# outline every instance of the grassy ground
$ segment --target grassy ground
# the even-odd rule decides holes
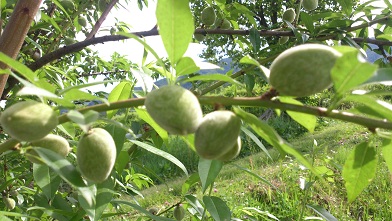
[[[290,157],[279,159],[276,150],[270,149],[274,160],[268,159],[264,153],[255,154],[237,160],[224,166],[213,188],[212,195],[221,197],[226,202],[233,212],[233,216],[245,220],[251,220],[246,211],[254,213],[258,208],[259,213],[255,216],[255,220],[270,220],[266,214],[271,214],[281,220],[317,220],[317,214],[306,205],[318,205],[327,210],[339,220],[392,220],[391,197],[391,177],[384,163],[380,159],[377,176],[372,183],[358,198],[355,202],[349,204],[346,199],[344,183],[341,177],[341,168],[350,150],[357,144],[367,139],[371,139],[371,135],[365,128],[347,123],[335,122],[330,122],[328,126],[312,134],[306,134],[289,142],[305,155],[320,170],[325,171],[325,179],[318,179],[308,171],[303,169],[298,162]],[[157,208],[160,212],[164,211],[179,202],[183,202],[181,191],[185,178],[176,178],[167,183],[149,188],[142,191],[144,198],[137,197],[138,203],[145,208]],[[271,187],[261,180],[245,173],[237,168],[233,164],[246,168],[269,181],[275,188]],[[200,187],[196,187],[190,192],[200,199],[202,195]],[[309,185],[304,189],[300,187],[300,180],[306,180]],[[172,212],[167,212],[169,218]]]

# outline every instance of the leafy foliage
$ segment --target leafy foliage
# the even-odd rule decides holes
[[[369,1],[361,4],[357,1],[339,0],[320,1],[316,10],[306,11],[301,6],[302,1],[266,1],[216,0],[192,1],[158,0],[156,8],[157,27],[144,32],[131,32],[132,28],[126,21],[117,21],[115,27],[100,27],[112,8],[130,7],[128,0],[98,0],[90,1],[46,0],[34,2],[20,0],[1,3],[1,19],[5,25],[0,40],[0,92],[6,108],[23,100],[37,100],[53,108],[58,116],[59,125],[52,132],[67,138],[73,151],[65,158],[46,148],[34,147],[45,165],[32,164],[24,158],[30,142],[20,141],[1,131],[0,162],[3,168],[0,178],[0,189],[3,200],[14,196],[16,203],[15,209],[0,202],[0,208],[10,210],[0,213],[0,218],[51,220],[80,220],[87,217],[91,220],[123,215],[118,209],[127,206],[137,211],[138,219],[172,220],[168,212],[180,204],[185,204],[187,214],[197,220],[229,220],[235,218],[225,198],[213,195],[214,183],[225,162],[200,158],[197,168],[188,168],[178,158],[164,150],[171,144],[172,135],[160,127],[143,107],[146,95],[154,88],[154,80],[164,78],[169,85],[190,83],[192,91],[203,106],[204,114],[221,109],[229,109],[242,119],[242,138],[252,142],[272,159],[266,144],[278,150],[281,158],[288,155],[294,158],[317,179],[327,179],[328,169],[314,166],[312,159],[298,151],[283,138],[289,137],[282,128],[272,126],[260,118],[263,111],[272,109],[277,115],[289,117],[299,125],[293,130],[314,132],[320,118],[338,119],[366,127],[376,136],[385,140],[379,152],[371,139],[357,145],[347,157],[342,172],[349,203],[353,201],[368,187],[376,173],[381,155],[391,171],[391,118],[392,104],[385,98],[392,95],[388,87],[372,87],[368,85],[389,85],[392,80],[391,72],[392,24],[390,20],[391,3],[386,0],[384,6],[377,8]],[[334,87],[306,98],[280,97],[278,92],[268,84],[269,66],[280,53],[289,48],[306,43],[327,44],[342,54],[337,60],[331,72]],[[141,196],[140,189],[154,185],[148,174],[161,182],[165,182],[164,178],[137,158],[146,151],[177,167],[187,178],[180,192],[181,201],[165,210],[149,210],[138,205],[136,198],[134,203],[121,200],[121,195]],[[117,152],[116,162],[109,178],[100,184],[87,181],[80,173],[75,154],[80,137],[94,127],[105,128],[114,140]],[[115,52],[107,61],[88,46],[96,44],[133,38],[145,48],[140,65]],[[223,58],[231,58],[230,69],[223,74],[202,74],[196,62],[184,55],[195,34],[202,34],[206,38],[201,42],[207,46],[201,56],[216,64]],[[160,35],[168,57],[162,59],[143,37]],[[206,6],[213,8],[217,17],[213,25],[205,25],[199,17]],[[319,205],[307,205],[308,209],[326,220],[337,220],[333,215]],[[244,207],[243,212],[267,217],[278,220],[275,215],[250,207]],[[105,86],[116,83],[112,92],[91,92],[88,87],[99,84]],[[294,8],[297,14],[292,22],[282,20],[283,12],[289,8]],[[178,137],[194,152],[194,134]],[[272,187],[269,181],[245,168],[236,167]],[[370,51],[379,58],[372,64],[364,59]],[[138,0],[138,6],[141,11],[154,1]],[[198,188],[200,183],[203,197],[192,196],[192,188]],[[279,37],[289,37],[287,42],[278,45]],[[146,58],[151,53],[155,60],[147,64]],[[215,92],[222,92],[223,96],[204,96]],[[100,82],[90,82],[99,76],[104,76]],[[226,19],[232,28],[222,27]],[[13,33],[13,27],[21,27],[19,33]],[[97,32],[111,34],[98,37]],[[25,16],[24,11],[37,16]],[[142,85],[141,90],[136,90],[136,85]],[[149,164],[158,167],[158,161]],[[324,103],[319,97],[328,98]],[[24,190],[15,194],[14,190]]]

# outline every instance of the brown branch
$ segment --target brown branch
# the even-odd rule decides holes
[[[94,36],[98,31],[102,24],[105,20],[111,10],[115,5],[118,1],[119,0],[112,0],[108,5],[94,26],[91,32],[87,35],[86,40],[93,38]]]
[[[15,59],[20,50],[26,36],[33,20],[38,10],[42,0],[30,1],[32,0],[19,0],[16,5],[14,11],[11,16],[5,28],[3,33],[0,38],[0,51],[9,56]],[[0,98],[2,95],[9,75],[0,75]],[[0,69],[4,69],[8,68],[6,64],[0,62]]]

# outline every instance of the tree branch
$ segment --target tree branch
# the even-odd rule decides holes
[[[117,4],[118,0],[112,0],[108,5],[96,23],[93,28],[91,32],[90,32],[86,38],[86,40],[93,38],[94,36],[98,31],[102,24],[113,7]]]
[[[0,38],[0,51],[9,56],[15,59],[20,50],[26,36],[33,20],[36,14],[39,9],[40,4],[42,0],[33,1],[29,0],[19,0],[16,5],[14,11],[11,16],[9,21],[6,26],[3,33]],[[8,75],[4,74],[5,75],[0,75],[0,97],[2,95],[8,79]],[[4,69],[8,68],[6,64],[0,62],[0,69]]]

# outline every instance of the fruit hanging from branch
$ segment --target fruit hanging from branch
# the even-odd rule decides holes
[[[48,135],[41,139],[36,141],[31,142],[31,146],[34,147],[38,147],[45,148],[51,150],[64,157],[66,157],[70,151],[70,147],[68,141],[64,138],[60,136],[52,134],[48,134]],[[38,158],[39,156],[37,152],[33,149],[28,149],[27,152],[26,158],[33,163],[42,164],[43,162]]]
[[[79,141],[77,149],[77,162],[81,173],[86,179],[95,183],[101,183],[106,180],[109,176],[113,168],[115,162],[116,156],[116,148],[115,143],[111,135],[105,130],[101,128],[93,128],[87,133],[83,135]]]
[[[310,11],[315,10],[318,6],[318,0],[303,0],[303,2],[302,3],[305,10]]]
[[[286,12],[285,10],[282,17],[284,21],[285,20],[291,23],[292,23],[295,19],[296,14],[294,9],[292,8],[287,9]]]
[[[6,109],[0,116],[0,123],[6,133],[10,135],[13,138],[20,141],[27,141],[29,142],[38,140],[44,137],[57,127],[58,123],[57,115],[55,111],[49,106],[45,104],[35,101],[30,100],[28,101],[23,101],[15,104]]]
[[[203,120],[197,130],[195,134],[195,145],[196,151],[201,158],[210,159],[218,159],[230,151],[234,146],[237,143],[238,137],[240,133],[241,121],[233,112],[225,110],[220,110],[209,113],[204,116]]]
[[[146,97],[145,104],[147,111],[157,124],[170,133],[174,135],[187,135],[195,132],[199,125],[202,119],[202,109],[196,96],[188,90],[176,85],[172,85],[168,86],[164,86],[156,90],[151,91]]]
[[[206,7],[201,13],[201,17],[200,18],[203,24],[207,26],[212,26],[214,23],[216,19],[216,15],[215,11],[213,7],[209,6],[210,7]]]
[[[290,48],[279,55],[271,64],[270,69],[269,82],[274,89],[279,92],[280,95],[299,97],[309,96],[327,89],[332,84],[331,71],[337,59],[341,54],[334,49],[328,46],[320,44],[305,44]]]

